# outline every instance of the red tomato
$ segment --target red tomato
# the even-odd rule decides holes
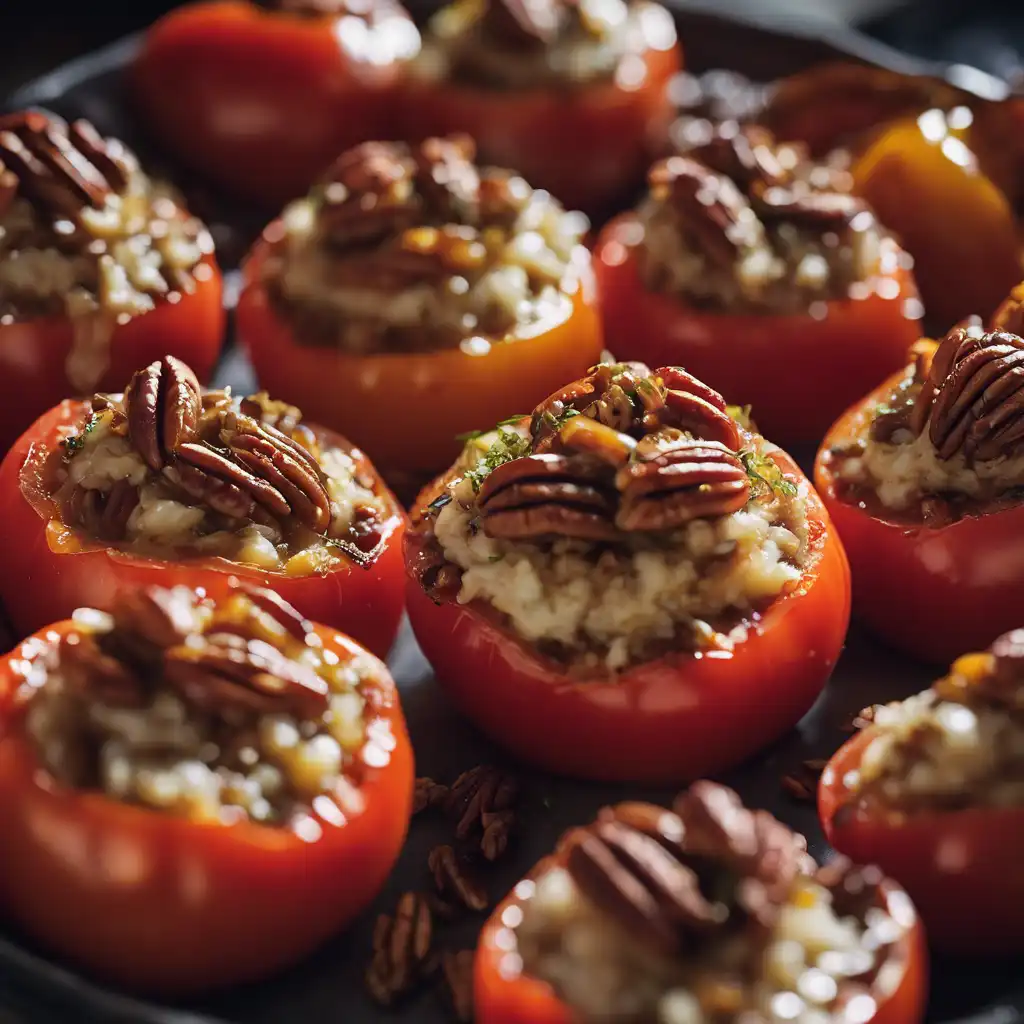
[[[540,87],[527,91],[505,91],[451,82],[410,81],[403,108],[407,116],[403,136],[415,140],[463,131],[474,137],[482,161],[518,171],[531,185],[548,190],[569,209],[581,209],[589,213],[606,213],[609,204],[624,197],[640,183],[654,155],[660,151],[673,113],[667,89],[670,80],[682,67],[682,55],[669,22],[656,22],[641,54],[625,59],[614,81],[561,89]]]
[[[798,587],[770,604],[731,653],[682,654],[638,665],[611,682],[602,679],[578,680],[508,631],[482,605],[434,604],[411,571],[423,544],[423,534],[412,530],[406,535],[407,610],[421,648],[458,707],[487,734],[527,762],[545,770],[595,780],[678,783],[725,769],[766,746],[798,721],[818,696],[842,649],[849,618],[849,570],[843,550],[816,495],[808,489],[809,540],[813,559]],[[801,472],[787,454],[773,456],[790,480],[803,480]]]
[[[114,801],[101,793],[64,789],[42,770],[21,725],[25,705],[14,698],[27,666],[41,650],[32,641],[64,632],[73,624],[64,621],[40,632],[0,662],[0,832],[0,901],[8,915],[46,947],[108,981],[134,990],[179,995],[261,978],[302,958],[329,936],[347,925],[380,890],[404,843],[411,808],[413,758],[395,685],[382,664],[371,729],[388,730],[397,743],[384,767],[365,767],[357,786],[338,800],[339,817],[310,814],[319,837],[250,823],[209,826]],[[325,647],[345,659],[361,652],[358,644],[322,626],[314,626]]]
[[[238,338],[248,351],[262,386],[300,405],[312,419],[339,431],[369,453],[384,474],[420,474],[420,481],[452,462],[460,449],[457,434],[493,426],[496,422],[530,409],[569,379],[575,379],[599,360],[603,345],[590,265],[576,285],[569,317],[525,338],[493,344],[486,352],[473,353],[457,348],[420,353],[387,353],[356,355],[314,344],[303,344],[274,310],[260,278],[260,267],[269,249],[264,239],[258,243],[244,268],[245,284],[237,307]],[[277,225],[271,225],[264,236],[272,237]]]
[[[1024,807],[974,808],[959,811],[880,815],[858,805],[849,786],[875,730],[869,728],[850,739],[833,757],[822,776],[818,796],[819,815],[828,840],[836,849],[852,858],[877,864],[905,887],[920,913],[930,941],[941,950],[963,955],[1012,955],[1024,952],[1024,922],[1019,911],[1024,901],[1024,863],[1020,856],[1020,842],[1024,832]]]
[[[912,276],[894,242],[885,247],[882,274],[872,282],[869,296],[826,303],[822,319],[806,315],[768,316],[723,314],[688,307],[674,297],[646,290],[639,277],[637,249],[643,236],[634,216],[627,215],[608,224],[597,243],[595,258],[607,343],[617,357],[642,360],[652,366],[680,365],[715,388],[732,404],[752,405],[752,415],[765,435],[783,444],[818,440],[839,413],[886,375],[904,365],[908,348],[920,336],[915,307],[916,291]],[[793,367],[813,368],[813,386]]]
[[[116,591],[128,587],[188,585],[218,595],[234,576],[276,591],[308,618],[348,632],[380,657],[386,656],[398,630],[403,604],[402,537],[405,527],[405,515],[363,455],[363,469],[375,478],[379,491],[387,495],[391,514],[382,526],[383,544],[379,555],[365,568],[346,560],[327,575],[290,576],[214,557],[195,558],[169,562],[129,554],[83,537],[63,524],[49,499],[46,476],[48,458],[66,427],[81,425],[87,409],[85,401],[66,401],[43,416],[21,437],[0,466],[0,503],[8,541],[0,548],[0,591],[14,624],[23,635],[57,619],[69,617],[77,607],[108,608]],[[325,442],[344,446],[344,440],[331,432],[314,428]]]
[[[522,901],[513,890],[497,908],[483,928],[477,949],[474,984],[475,1018],[477,1024],[578,1024],[578,1018],[547,983],[523,974],[521,963],[515,953],[514,931],[505,924],[509,908],[520,908]],[[914,925],[894,948],[873,992],[878,1007],[870,1017],[857,1017],[866,1024],[918,1024],[923,1019],[927,990],[926,954],[922,929],[916,919]],[[888,903],[901,891],[890,882],[882,882],[883,899]],[[536,879],[556,863],[552,857],[539,863],[529,877]]]
[[[261,10],[256,4],[234,0],[218,0],[188,6],[165,16],[149,30],[133,71],[138,100],[154,131],[175,156],[236,194],[274,208],[301,194],[337,155],[362,140],[393,137],[391,113],[404,60],[418,49],[418,33],[404,15],[389,23],[367,26],[360,18],[329,15],[311,17]]]
[[[109,365],[93,391],[122,391],[137,368],[170,353],[189,363],[202,383],[208,380],[219,354],[225,322],[220,272],[211,256],[206,258],[194,292],[173,303],[161,301],[151,310],[113,328],[109,343]],[[74,342],[74,326],[68,318],[47,318],[0,324],[0,450],[6,451],[35,418],[74,392],[63,370]]]
[[[995,638],[1020,624],[1020,605],[1024,597],[1024,505],[962,519],[948,526],[928,527],[915,517],[901,516],[873,501],[845,498],[835,476],[835,458],[829,449],[866,433],[873,408],[891,393],[900,375],[895,375],[843,415],[826,435],[816,459],[815,483],[843,542],[853,570],[854,613],[891,645],[923,660],[945,665],[964,652],[985,649]]]

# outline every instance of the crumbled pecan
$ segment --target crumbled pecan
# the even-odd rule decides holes
[[[651,198],[671,211],[681,227],[694,235],[709,260],[723,268],[731,268],[742,249],[756,245],[759,239],[761,226],[746,197],[733,181],[689,157],[673,156],[653,165],[648,176]]]
[[[956,327],[948,334],[934,353],[928,374],[918,393],[912,419],[921,434],[926,429],[940,459],[949,459],[959,452],[969,460],[986,460],[1013,453],[1024,441],[1024,338],[1001,331],[983,333],[970,327]]]
[[[487,892],[461,860],[453,847],[449,845],[441,845],[432,850],[428,858],[428,867],[431,872],[437,892],[443,898],[451,899],[470,910],[479,912],[485,910],[489,903]]]
[[[202,410],[201,388],[194,372],[182,361],[172,356],[166,356],[134,374],[124,393],[123,408],[127,421],[130,441],[151,469],[160,471],[181,445],[195,439]]]
[[[399,899],[393,916],[383,915],[378,916],[373,939],[373,957],[365,977],[367,989],[373,998],[382,1005],[390,1006],[409,993],[429,975],[431,966],[430,954],[433,936],[433,926],[431,910],[425,897],[415,892],[406,892]]]
[[[18,192],[47,217],[75,220],[84,207],[101,208],[110,194],[125,191],[129,174],[122,162],[111,153],[113,146],[103,140],[89,122],[77,121],[69,126],[65,122],[37,111],[27,111],[0,118],[0,168],[16,178]]]
[[[649,454],[638,452],[638,457],[620,469],[616,476],[616,486],[622,496],[615,518],[615,526],[624,531],[673,529],[693,519],[728,515],[744,507],[750,498],[750,481],[745,468],[739,457],[720,444],[681,438],[666,447],[653,447]]]
[[[489,474],[480,490],[478,504],[485,533],[491,537],[511,539],[535,538],[548,535],[574,537],[590,540],[612,540],[618,534],[614,523],[615,497],[612,488],[612,472],[597,459],[571,458],[554,454],[535,454],[506,463]]]
[[[139,501],[138,489],[125,478],[115,482],[109,491],[103,492],[78,486],[72,491],[64,516],[67,522],[80,524],[92,536],[103,541],[118,541],[124,538],[128,522]]]
[[[243,638],[233,634],[221,633],[208,635],[196,642],[188,642],[166,650],[164,672],[167,680],[191,703],[199,707],[214,710],[236,708],[261,714],[293,713],[302,718],[317,717],[328,707],[328,686],[313,669],[284,655],[279,649],[263,641]]]

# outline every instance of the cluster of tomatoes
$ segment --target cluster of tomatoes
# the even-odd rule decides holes
[[[358,356],[302,343],[274,310],[259,277],[269,242],[260,240],[247,261],[237,327],[264,387],[352,438],[388,473],[439,471],[457,450],[455,435],[524,410],[595,363],[606,343],[618,357],[686,367],[734,402],[747,404],[769,439],[791,444],[825,437],[812,488],[787,454],[775,456],[783,475],[806,488],[810,558],[802,580],[762,611],[727,656],[671,655],[639,665],[612,681],[579,680],[474,605],[436,604],[406,569],[419,552],[395,501],[370,565],[343,562],[329,574],[289,577],[216,558],[157,561],[86,539],[51,516],[43,456],[84,413],[58,372],[73,342],[70,322],[33,320],[0,325],[0,432],[13,443],[0,470],[0,509],[6,529],[0,589],[19,634],[47,638],[78,606],[105,607],[122,588],[184,585],[223,595],[237,576],[271,587],[321,627],[325,645],[349,645],[338,629],[385,657],[406,607],[424,652],[461,708],[491,736],[535,766],[591,779],[680,782],[723,769],[760,750],[796,722],[817,698],[841,651],[853,606],[886,639],[931,662],[981,647],[1013,625],[1024,586],[1023,505],[935,528],[843,500],[826,456],[892,388],[894,378],[919,330],[907,307],[918,295],[908,260],[889,260],[865,298],[836,300],[811,316],[740,316],[696,310],[643,287],[627,217],[605,226],[567,317],[524,339],[487,350]],[[361,784],[364,810],[317,843],[252,825],[203,829],[86,793],[62,793],[38,773],[26,744],[12,741],[24,644],[0,666],[0,800],[4,808],[0,895],[39,937],[95,971],[130,987],[178,993],[257,976],[299,957],[366,906],[398,854],[408,818],[413,763],[396,701],[393,716],[401,754]],[[669,110],[664,86],[681,64],[678,46],[651,47],[634,79],[570,93],[481,93],[449,83],[409,83],[399,52],[386,61],[341,30],[338,14],[302,18],[231,0],[189,7],[153,27],[134,70],[139,94],[157,129],[182,160],[248,198],[274,205],[299,195],[341,149],[367,138],[469,131],[486,158],[515,166],[570,205],[595,210],[636,183]],[[1024,874],[1013,854],[1023,829],[1020,809],[918,815],[898,822],[834,816],[868,736],[860,736],[838,753],[821,798],[823,823],[837,847],[884,866],[912,892],[936,941],[951,947],[1024,944],[1024,930],[1004,913],[1024,896]],[[974,262],[960,255],[965,237],[937,238],[932,210],[972,210],[999,240],[1014,196],[997,167],[989,179],[950,157],[947,136],[964,144],[951,117],[942,135],[901,108],[874,133],[853,178],[915,255],[926,309],[946,326],[966,311],[989,313],[1020,275],[1014,235],[1011,280],[1003,241]],[[118,391],[139,367],[172,351],[207,379],[219,353],[224,322],[220,275],[212,269],[192,293],[116,326],[101,390]],[[489,979],[487,1024],[568,1021],[568,1010],[527,979]],[[916,963],[873,1019],[876,1024],[910,1024],[920,1012],[921,965]],[[800,129],[800,89],[793,87],[773,115],[825,152],[836,139],[815,136],[821,117]],[[928,224],[913,203],[914,218],[898,205],[909,190],[929,196]]]

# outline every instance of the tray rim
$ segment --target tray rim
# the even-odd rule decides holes
[[[82,1024],[233,1024],[228,1018],[182,1009],[115,990],[24,946],[8,936],[0,935],[0,1011],[7,1007],[5,986],[11,983],[14,1008],[25,1011],[31,1001],[34,1021],[44,1024],[65,1024],[64,1013],[73,1009]],[[968,64],[931,60],[908,53],[873,38],[855,28],[825,21],[804,20],[792,13],[774,14],[744,12],[724,14],[714,0],[659,0],[675,14],[785,39],[817,44],[833,52],[835,59],[849,59],[905,73],[940,78],[984,100],[1004,99],[1014,92],[1007,82]],[[146,29],[128,34],[92,51],[62,63],[0,97],[0,111],[45,106],[89,80],[124,68],[137,52]],[[1024,987],[966,1016],[943,1024],[1024,1024]],[[1007,1006],[1005,1000],[1016,1000],[1019,1006]]]

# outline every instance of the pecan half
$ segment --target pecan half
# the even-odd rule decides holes
[[[665,389],[664,400],[666,410],[661,417],[661,423],[692,433],[696,438],[719,443],[732,450],[740,448],[741,438],[739,424],[728,414],[726,402],[719,393],[685,371],[678,367],[661,367],[654,373],[662,381]]]
[[[331,522],[331,501],[320,466],[308,451],[279,431],[246,416],[227,413],[224,417],[221,435],[235,459],[256,478],[269,486],[274,494],[282,497],[285,507],[271,507],[271,502],[263,499],[254,491],[252,496],[276,515],[291,515],[316,533],[325,534]]]
[[[475,951],[470,949],[455,952],[447,951],[442,955],[441,968],[445,985],[445,992],[456,1020],[462,1024],[471,1024],[474,1017],[474,973]]]
[[[190,495],[212,509],[232,518],[245,518],[252,515],[258,502],[273,515],[282,518],[288,515],[290,508],[284,497],[269,484],[210,446],[198,443],[188,443],[180,447],[173,462],[164,469],[165,475]]]
[[[165,656],[165,677],[191,704],[212,711],[236,709],[263,714],[291,712],[302,718],[317,717],[328,707],[328,685],[309,667],[288,657],[269,643],[224,633],[207,635],[202,641],[183,644],[169,649]]]
[[[615,503],[610,470],[599,461],[582,457],[570,458],[554,454],[536,454],[505,463],[487,476],[478,496],[478,508],[481,514],[484,532],[490,537],[514,539],[535,538],[552,535],[592,540],[612,539],[617,535],[614,523]]]
[[[168,355],[135,372],[125,391],[123,403],[128,425],[129,440],[150,468],[160,471],[181,445],[195,439],[202,410],[202,400],[199,382],[191,368],[175,357]]]
[[[148,699],[147,689],[138,675],[119,658],[107,653],[99,645],[95,636],[75,632],[64,634],[59,643],[58,654],[61,674],[66,686],[85,700],[98,702],[116,707],[144,707]]]
[[[672,156],[654,165],[648,176],[651,197],[669,208],[683,230],[692,233],[703,252],[712,263],[727,269],[732,267],[741,251],[756,245],[760,238],[761,226],[751,207],[748,199],[730,179],[713,171],[690,157]]]
[[[78,121],[71,126],[37,111],[28,111],[0,118],[0,166],[17,179],[19,193],[47,217],[75,220],[84,206],[101,208],[109,194],[123,192],[128,180],[126,168],[111,155],[108,146],[88,122]]]
[[[677,527],[693,519],[728,515],[744,507],[750,498],[749,478],[741,460],[721,444],[681,439],[666,450],[655,450],[650,456],[637,458],[621,468],[616,475],[616,485],[622,496],[615,520],[616,526],[623,531],[665,530]]]
[[[738,125],[733,120],[715,126],[714,134],[705,142],[687,150],[685,155],[705,165],[713,171],[730,179],[749,194],[774,187],[787,185],[793,180],[792,170],[779,160],[777,141],[770,132],[758,125]]]
[[[406,892],[399,899],[393,916],[383,914],[378,917],[373,938],[373,957],[365,977],[367,989],[378,1003],[389,1007],[411,991],[428,974],[429,958],[433,937],[433,923],[431,910],[426,897],[414,892]]]
[[[273,620],[296,639],[305,642],[313,629],[313,624],[292,605],[274,591],[265,588],[241,585],[240,589],[245,595],[249,602]]]
[[[127,589],[118,592],[111,611],[115,631],[133,635],[158,648],[168,648],[182,643],[200,628],[201,621],[192,598],[158,587],[149,587],[142,589]]]
[[[510,810],[518,799],[519,787],[517,779],[493,766],[480,765],[461,774],[452,784],[446,795],[443,806],[445,813],[456,821],[455,835],[458,840],[465,840],[482,828],[486,828],[485,816]]]
[[[443,899],[453,900],[470,910],[479,912],[486,909],[489,903],[487,892],[462,862],[451,845],[442,845],[433,849],[428,857],[428,867],[431,872],[438,895]]]
[[[971,328],[958,327],[949,333],[936,350],[928,373],[916,400],[912,421],[921,433],[926,429],[940,459],[949,459],[960,451],[969,460],[987,460],[1011,453],[1024,441],[1024,338],[998,330],[983,334]]]

